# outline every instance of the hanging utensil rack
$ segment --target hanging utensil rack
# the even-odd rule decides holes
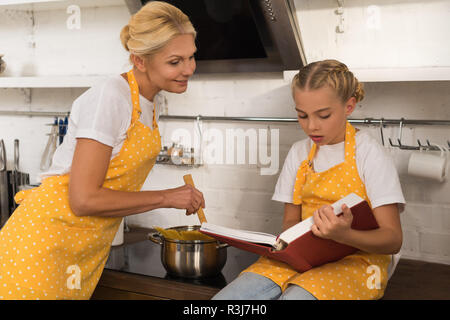
[[[398,144],[396,145],[393,143],[391,138],[389,138],[389,143],[391,147],[397,147],[403,150],[421,150],[440,151],[439,147],[430,143],[428,139],[426,139],[427,143],[426,145],[422,144],[420,140],[417,140],[418,145],[416,146],[405,145],[401,143],[402,131],[404,125],[417,126],[450,126],[450,120],[434,120],[412,119],[383,119],[365,118],[363,119],[347,119],[351,124],[364,125],[374,125],[379,126],[380,130],[382,145],[385,146],[383,130],[386,126],[399,126],[399,136],[397,139]],[[209,116],[187,116],[165,115],[161,115],[159,119],[172,120],[197,120],[197,122],[202,121],[221,121],[268,122],[278,122],[285,123],[298,122],[297,118],[265,117],[231,117]],[[448,146],[450,149],[450,141],[447,141]]]
[[[158,119],[165,120],[189,120],[212,121],[232,121],[255,122],[298,122],[297,118],[277,117],[237,117],[215,116],[208,116],[196,115],[192,116],[182,115],[160,115]],[[443,126],[450,125],[450,120],[435,120],[413,119],[386,119],[382,118],[378,119],[372,118],[364,118],[362,119],[349,119],[349,122],[354,124],[375,125],[383,124],[383,126],[392,125],[398,125],[402,122],[405,125],[434,125]],[[0,115],[21,116],[41,116],[45,117],[62,116],[70,116],[70,112],[42,111],[12,111],[0,110]]]
[[[11,116],[25,116],[52,117],[63,117],[67,116],[67,118],[70,114],[70,112],[66,112],[46,111],[14,111],[0,110],[0,115]]]
[[[450,126],[450,120],[437,120],[415,119],[387,119],[381,118],[377,119],[373,118],[365,118],[361,119],[351,119],[347,120],[352,124],[363,125],[370,125],[379,126],[382,143],[385,146],[383,130],[386,126],[399,126],[399,136],[397,139],[397,144],[393,143],[391,138],[389,138],[389,142],[390,146],[406,150],[418,150],[422,149],[429,150],[440,150],[439,148],[431,143],[427,140],[427,144],[423,144],[417,139],[418,145],[414,146],[405,145],[401,143],[401,138],[403,126],[407,125],[412,126]],[[195,116],[179,115],[160,115],[159,119],[164,120],[197,120],[197,122],[202,121],[220,121],[243,122],[265,122],[288,123],[294,123],[298,121],[297,118],[277,117],[237,117],[215,116],[205,116],[199,115]],[[37,116],[50,117],[57,116],[62,117],[69,116],[71,112],[58,112],[36,111],[8,111],[0,110],[0,115],[19,116]],[[450,141],[447,141],[449,148],[450,146]]]

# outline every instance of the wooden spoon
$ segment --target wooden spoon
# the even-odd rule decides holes
[[[207,222],[205,215],[203,211],[202,207],[200,207],[197,213],[197,215],[201,224],[204,222]],[[188,184],[194,187],[195,187],[191,174],[186,174],[188,175],[184,175],[183,178],[186,184]]]

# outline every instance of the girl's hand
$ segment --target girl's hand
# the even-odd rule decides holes
[[[180,187],[163,191],[165,202],[164,207],[182,209],[186,209],[186,215],[192,214],[198,211],[200,207],[205,208],[205,201],[202,193],[196,188],[186,184]]]
[[[325,205],[320,208],[314,212],[313,216],[314,224],[311,228],[313,234],[321,238],[335,240],[333,241],[339,242],[339,240],[344,238],[345,234],[350,230],[353,218],[351,211],[344,203],[342,207],[343,214],[339,217],[335,215],[331,206]]]

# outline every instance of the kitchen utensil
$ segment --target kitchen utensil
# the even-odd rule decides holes
[[[155,230],[155,232],[149,233],[149,240],[162,246],[161,251],[161,261],[165,269],[170,275],[187,278],[199,278],[215,276],[220,273],[226,262],[228,245],[220,243],[214,239],[210,240],[181,240],[167,239]],[[201,226],[180,226],[178,227],[168,228],[165,230],[188,231],[198,230]]]
[[[68,118],[67,115],[64,119],[63,128],[63,137],[62,135],[63,141],[66,134],[67,134],[68,126]]]
[[[59,145],[63,143],[64,138],[67,132],[68,121],[68,117],[63,118],[65,119],[59,118],[57,121],[58,125],[58,129]]]
[[[9,217],[10,212],[9,207],[8,182],[7,171],[7,163],[5,146],[3,140],[0,140],[0,226],[3,226]]]
[[[16,202],[12,199],[18,191],[20,183],[21,183],[19,177],[19,140],[15,138],[14,143],[14,160],[12,173],[11,178],[11,185],[12,191],[10,197],[13,201],[10,201],[11,205],[11,213],[15,210],[17,206]]]
[[[2,59],[4,55],[2,54],[0,54],[0,74],[4,72],[6,68],[6,62]]]
[[[58,121],[58,135],[59,145],[62,144],[63,140],[64,130],[64,120],[61,118],[59,118]]]
[[[56,147],[58,135],[58,125],[56,122],[53,126],[52,124],[51,132],[48,139],[47,144],[43,153],[40,165],[40,169],[43,171],[47,171],[50,167],[52,162],[52,158],[57,146]]]
[[[202,208],[200,207],[197,213],[197,215],[199,219],[200,223],[207,222],[205,215]],[[186,174],[188,175],[184,175],[183,178],[186,184],[188,184],[194,187],[195,187],[191,174]]]
[[[14,198],[17,192],[23,190],[22,186],[29,185],[29,174],[20,172],[19,167],[19,160],[20,156],[19,151],[19,140],[15,138],[14,143],[14,159],[13,166],[12,170],[7,170],[8,186],[9,210],[9,216],[14,212],[18,205],[15,201]]]

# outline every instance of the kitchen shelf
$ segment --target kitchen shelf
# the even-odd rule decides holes
[[[418,81],[450,81],[450,67],[424,67],[422,68],[383,68],[363,69],[355,68],[351,70],[360,82],[395,82]],[[287,82],[291,82],[293,78],[298,72],[297,70],[288,70],[283,73],[284,80]]]
[[[0,4],[1,5],[17,5],[30,4],[48,2],[58,2],[62,0],[3,0]]]
[[[156,161],[155,164],[164,165],[180,167],[189,168],[197,168],[201,166],[201,165],[197,163],[193,164],[175,164],[171,162],[164,162]]]
[[[99,0],[95,1],[89,0],[77,0],[73,1],[65,0],[3,0],[0,4],[0,10],[3,6],[9,10],[17,10],[21,11],[26,10],[40,11],[55,10],[65,10],[71,5],[75,5],[83,8],[92,7],[119,6],[125,4],[125,0]]]
[[[106,79],[107,75],[97,76],[48,76],[26,77],[0,77],[0,88],[78,88],[88,88],[101,81]]]

